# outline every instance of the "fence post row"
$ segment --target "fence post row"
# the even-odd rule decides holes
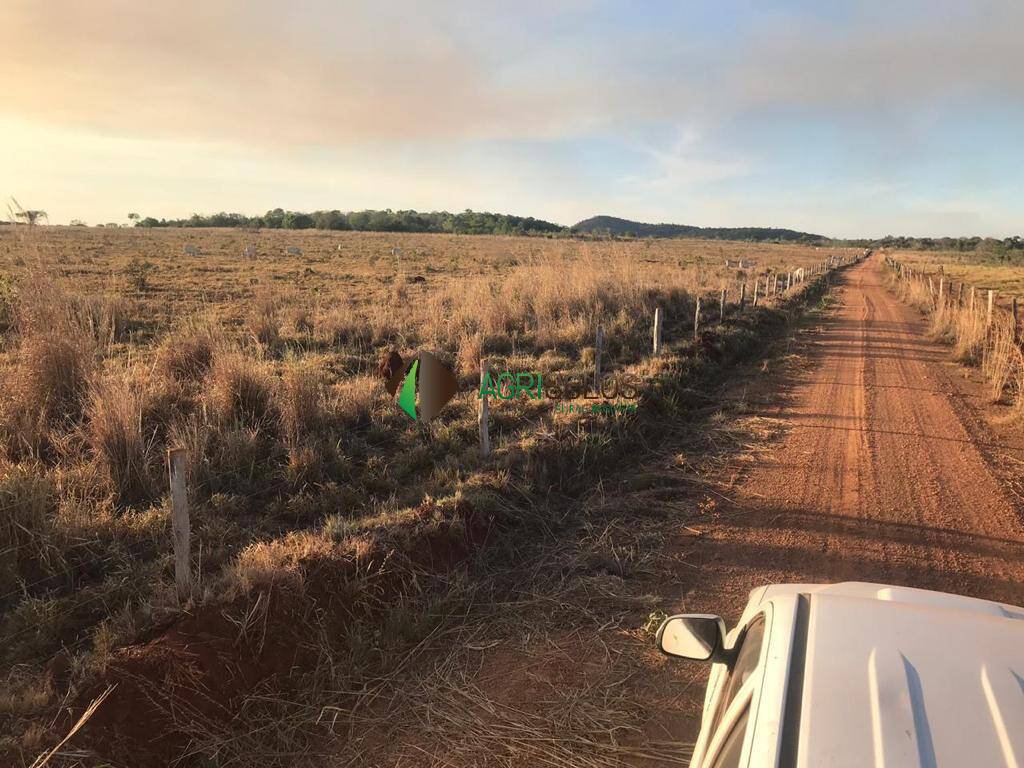
[[[976,301],[978,290],[975,286],[968,286],[965,281],[956,282],[952,280],[946,281],[944,271],[940,265],[937,294],[932,276],[914,272],[912,268],[887,256],[886,262],[897,274],[898,278],[904,282],[916,282],[921,286],[927,278],[930,294],[937,297],[935,301],[935,309],[944,309],[953,304],[961,309],[965,307],[964,292],[969,288],[969,296],[966,303],[966,308],[973,316],[978,308]],[[1021,323],[1019,315],[1019,299],[1014,295],[1010,300],[1009,310],[1014,344],[1021,345]],[[986,293],[985,320],[986,327],[992,327],[995,311],[995,302],[997,291],[993,289],[983,289]]]
[[[167,453],[167,461],[171,500],[172,542],[175,564],[175,579],[177,596],[180,603],[185,603],[192,595],[192,581],[190,551],[190,524],[187,497],[186,478],[186,451],[181,448],[170,448]]]

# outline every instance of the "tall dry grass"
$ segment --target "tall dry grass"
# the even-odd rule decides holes
[[[1019,339],[1015,339],[1013,319],[1007,311],[995,305],[990,321],[985,292],[968,291],[963,295],[944,292],[941,302],[938,297],[937,278],[933,277],[930,284],[926,276],[916,275],[909,279],[901,279],[894,273],[891,280],[901,298],[929,315],[931,334],[952,344],[954,358],[965,364],[979,367],[988,383],[991,402],[1008,401],[1013,404],[1016,413],[1024,415],[1024,350]]]
[[[55,486],[41,466],[26,463],[16,465],[0,461],[0,578],[5,593],[19,574],[19,564],[45,558],[50,547],[49,540],[54,514]]]
[[[109,483],[119,502],[125,505],[135,504],[150,499],[154,484],[150,469],[153,458],[153,439],[143,431],[143,412],[146,402],[146,383],[138,378],[133,378],[129,372],[118,371],[98,378],[92,385],[86,413],[86,435],[95,460]]]

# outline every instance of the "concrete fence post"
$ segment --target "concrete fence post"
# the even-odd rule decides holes
[[[485,384],[489,370],[489,363],[485,360],[481,360],[480,367],[480,380],[478,422],[481,455],[485,457],[489,456],[491,448],[489,434],[489,395],[485,391]]]
[[[1019,344],[1020,340],[1020,323],[1018,311],[1018,299],[1014,296],[1011,300],[1012,326],[1013,330],[1013,339],[1015,344]]]
[[[175,564],[175,581],[177,596],[180,603],[185,603],[192,595],[192,579],[190,553],[190,525],[186,481],[186,451],[181,448],[170,448],[167,453],[167,459],[171,504],[172,542]]]

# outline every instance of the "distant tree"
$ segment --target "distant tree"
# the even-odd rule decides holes
[[[138,226],[138,223],[141,218],[139,214],[134,212],[130,212],[127,216],[130,222],[132,222],[134,226]]]
[[[73,219],[69,221],[69,226],[74,227],[83,227],[87,226],[85,222],[79,219]]]
[[[313,218],[309,215],[304,213],[288,212],[284,216],[282,222],[282,227],[288,229],[308,229],[313,228],[315,224]]]
[[[266,228],[278,229],[282,227],[285,215],[284,209],[277,208],[266,212],[266,213],[263,217]]]
[[[20,219],[31,228],[44,219],[48,221],[48,214],[42,210],[24,209],[14,197],[11,197],[8,205],[8,209],[12,221]]]

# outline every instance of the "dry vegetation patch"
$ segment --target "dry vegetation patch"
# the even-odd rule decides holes
[[[497,526],[558,526],[532,507],[548,494],[576,494],[613,468],[639,431],[626,417],[569,417],[528,399],[494,403],[493,459],[482,463],[476,448],[476,398],[471,390],[483,355],[499,366],[592,378],[594,332],[605,328],[605,370],[631,370],[655,382],[643,396],[657,418],[643,424],[648,438],[675,415],[708,405],[677,383],[699,381],[758,343],[757,322],[730,309],[730,323],[691,342],[694,299],[751,278],[819,262],[828,254],[811,248],[683,241],[581,242],[524,238],[300,232],[37,230],[30,236],[0,231],[0,269],[8,286],[3,334],[0,495],[13,509],[0,549],[16,555],[0,561],[11,587],[0,603],[0,658],[5,669],[67,667],[51,696],[0,711],[4,747],[13,755],[62,735],[55,720],[40,734],[40,716],[71,689],[83,705],[107,669],[149,680],[138,693],[99,709],[94,732],[122,728],[153,691],[182,647],[154,630],[173,622],[183,644],[211,634],[216,652],[174,686],[195,686],[244,641],[250,653],[238,695],[188,713],[165,701],[149,722],[173,709],[175,729],[195,732],[204,717],[210,728],[188,748],[189,762],[211,754],[238,756],[274,737],[233,732],[238,707],[270,707],[250,698],[251,689],[281,671],[261,661],[260,626],[275,628],[280,644],[303,654],[312,685],[342,686],[359,664],[378,665],[387,652],[429,632],[439,599],[448,611],[473,595],[452,573]],[[465,388],[431,424],[412,423],[388,398],[375,371],[382,355],[393,350],[404,356],[429,348],[456,369]],[[186,448],[198,581],[194,612],[183,618],[173,596],[164,452],[170,444]],[[651,316],[656,305],[667,311],[666,336],[676,349],[662,360],[649,360]],[[741,255],[757,264],[749,275],[725,269],[723,260]],[[264,259],[243,258],[242,250],[254,238]],[[381,639],[379,621],[390,621],[394,646]],[[23,690],[25,676],[11,673],[6,689]],[[616,550],[622,568],[643,568],[626,553]],[[351,585],[334,597],[319,590],[340,583]],[[195,255],[181,253],[186,239],[201,246]],[[301,246],[302,255],[285,255],[285,244]],[[187,749],[172,733],[166,748]],[[139,280],[139,262],[153,265]],[[401,247],[401,266],[389,254]],[[100,739],[97,748],[121,749]]]

